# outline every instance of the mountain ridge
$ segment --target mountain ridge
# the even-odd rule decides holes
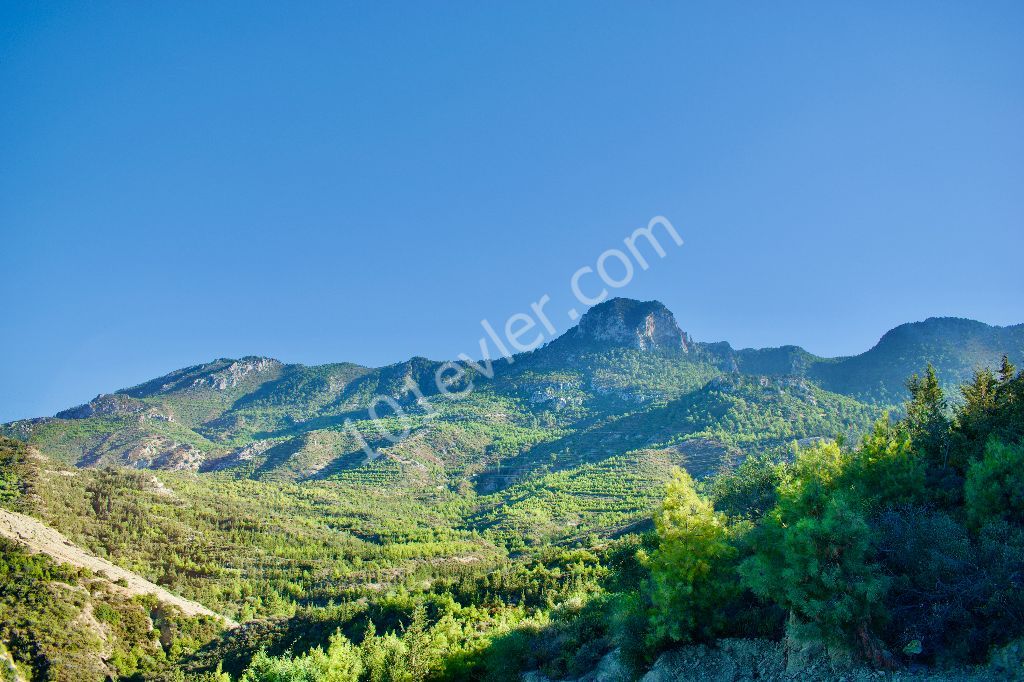
[[[616,298],[589,309],[576,326],[541,348],[495,363],[492,380],[471,371],[457,388],[475,387],[468,399],[456,400],[442,394],[435,380],[444,363],[419,356],[374,369],[347,362],[307,366],[256,355],[216,360],[183,368],[57,413],[55,417],[13,422],[0,427],[0,433],[25,440],[63,461],[81,466],[119,464],[140,468],[234,471],[239,476],[302,478],[338,475],[374,475],[361,455],[362,443],[369,443],[407,480],[446,485],[480,477],[511,458],[525,475],[620,455],[637,448],[701,438],[762,449],[817,436],[856,435],[875,417],[904,400],[906,378],[932,362],[946,386],[966,381],[977,367],[996,365],[1004,352],[1015,362],[1024,362],[1024,324],[1001,328],[962,318],[933,318],[893,328],[861,355],[825,359],[794,345],[757,349],[733,349],[728,342],[697,342],[680,328],[673,313],[659,302]],[[688,397],[708,396],[688,410],[664,410]],[[601,423],[630,431],[596,447],[594,443],[610,433]],[[375,405],[383,422],[372,420],[367,410]]]
[[[643,350],[688,350],[694,343],[716,355],[733,355],[739,373],[774,376],[801,375],[812,365],[820,363],[838,364],[854,360],[892,343],[901,343],[921,336],[914,332],[954,324],[961,328],[968,327],[976,332],[1019,337],[1009,342],[1016,345],[1009,354],[1012,361],[1015,354],[1024,354],[1024,323],[1003,326],[991,325],[974,319],[951,316],[933,316],[920,321],[903,323],[883,333],[878,342],[862,353],[846,356],[819,356],[796,344],[786,344],[778,346],[733,348],[728,341],[696,342],[678,326],[672,313],[660,301],[641,301],[615,297],[589,309],[580,319],[579,323],[533,353],[550,351],[567,342],[596,341],[612,346],[619,345],[633,346]],[[224,357],[174,370],[155,378],[105,394],[99,394],[91,401],[59,411],[52,416],[59,418],[77,418],[72,416],[105,409],[96,402],[110,402],[112,396],[147,397],[180,389],[190,381],[193,385],[207,384],[221,389],[234,388],[255,374],[295,368],[314,370],[343,367],[366,373],[393,369],[417,363],[441,364],[445,361],[418,356],[377,367],[372,367],[344,361],[320,364],[287,363],[271,356],[247,355],[237,358]],[[627,321],[645,313],[643,322],[647,322],[649,315],[657,315],[673,326],[668,331],[661,325],[652,325],[652,330],[644,332],[631,328]],[[601,314],[610,309],[616,310],[612,324]],[[775,356],[792,357],[794,362],[788,367]],[[618,328],[608,329],[616,321],[623,322]]]

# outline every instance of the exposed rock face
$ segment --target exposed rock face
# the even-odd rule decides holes
[[[581,318],[576,328],[570,332],[576,340],[628,347],[643,350],[680,350],[687,353],[690,340],[677,324],[673,314],[664,305],[657,301],[642,302],[630,299],[615,298],[593,307]]]
[[[146,438],[125,454],[125,463],[129,466],[141,469],[158,469],[175,471],[180,470],[198,470],[205,458],[204,453],[190,444],[178,443],[163,436],[151,436]]]
[[[785,658],[782,644],[760,640],[723,639],[718,641],[716,646],[697,645],[681,647],[667,652],[659,657],[652,668],[641,678],[641,682],[676,682],[698,680],[729,682],[736,680],[779,680],[792,679],[785,671]],[[818,680],[823,678],[810,676],[806,679]]]
[[[152,407],[141,401],[123,394],[101,394],[88,403],[58,413],[56,417],[60,419],[86,419],[92,417],[136,417],[139,424],[148,420],[170,422],[175,422],[173,415],[165,413],[156,407]]]
[[[249,357],[234,361],[225,367],[202,377],[196,378],[193,382],[193,387],[210,387],[221,391],[236,387],[248,377],[281,367],[282,363],[274,359],[261,357]]]
[[[273,441],[265,440],[258,440],[234,450],[226,456],[205,463],[203,467],[203,471],[218,471],[250,461],[264,453],[274,445]]]
[[[138,400],[125,395],[111,394],[101,394],[88,403],[57,413],[56,417],[63,419],[83,419],[95,416],[126,416],[138,414],[145,412],[147,408],[146,404]]]

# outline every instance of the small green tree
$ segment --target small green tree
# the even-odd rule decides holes
[[[961,415],[977,416],[990,412],[995,409],[997,382],[996,378],[990,369],[984,368],[974,372],[973,380],[969,383],[961,386],[960,390],[964,400],[964,404],[961,410]]]
[[[327,652],[318,646],[302,656],[293,657],[286,655],[279,657],[272,657],[266,654],[265,649],[258,652],[240,678],[240,682],[358,682],[363,669],[359,650],[340,633],[336,632],[331,638]]]
[[[849,489],[847,471],[849,456],[835,443],[823,443],[798,452],[796,461],[780,487],[778,504],[765,518],[754,535],[754,555],[743,562],[739,570],[745,584],[757,595],[775,602],[815,630],[819,637],[830,644],[852,647],[858,643],[873,642],[872,627],[885,616],[880,605],[889,583],[871,558],[872,532],[864,516],[861,500]]]
[[[886,508],[918,501],[925,494],[925,464],[915,453],[912,442],[906,430],[891,424],[886,417],[876,422],[871,431],[864,436],[859,447],[851,453],[840,455],[842,470],[833,474],[836,487],[849,489],[865,510],[874,512]]]
[[[1004,354],[1002,357],[1001,364],[999,371],[999,383],[1002,385],[1008,384],[1016,375],[1016,367],[1009,360],[1008,356]]]
[[[404,662],[409,650],[400,638],[393,633],[389,632],[379,636],[375,634],[375,629],[371,620],[367,626],[366,634],[359,647],[362,661],[364,665],[363,679],[373,682],[392,682],[400,680],[410,680]]]
[[[419,602],[415,607],[412,621],[404,633],[403,642],[407,648],[405,667],[411,680],[418,682],[426,678],[436,664],[440,653],[433,648],[430,633],[427,627],[427,617],[424,602]]]
[[[923,378],[915,373],[907,382],[907,387],[912,396],[906,405],[905,424],[916,447],[926,454],[937,465],[945,466],[949,464],[948,459],[947,436],[950,424],[947,414],[947,403],[933,366],[929,363]]]
[[[965,484],[965,505],[968,518],[975,527],[980,527],[991,520],[1000,519],[1024,525],[1024,444],[1008,445],[992,438],[986,445],[984,456],[980,461],[973,462],[969,468]]]
[[[649,641],[653,645],[666,641],[687,641],[712,637],[723,628],[729,603],[738,595],[740,588],[735,568],[737,551],[730,541],[730,530],[726,516],[716,512],[711,503],[701,498],[695,490],[693,480],[686,472],[677,471],[667,489],[666,497],[654,520],[661,545],[650,556],[651,577],[649,582],[650,624]]]
[[[711,479],[707,489],[716,509],[734,517],[741,517],[756,521],[774,506],[777,501],[777,488],[780,478],[780,467],[768,455],[753,455],[746,458],[736,469],[723,471]]]
[[[360,649],[353,644],[339,631],[334,634],[331,638],[327,653],[327,660],[328,676],[324,679],[331,682],[344,682],[350,680],[358,680],[363,670],[363,666]]]

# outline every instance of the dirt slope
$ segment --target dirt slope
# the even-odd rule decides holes
[[[44,553],[58,562],[89,569],[96,573],[105,575],[112,582],[123,580],[127,583],[127,591],[133,595],[151,594],[162,602],[176,606],[189,616],[204,615],[218,617],[232,628],[238,624],[208,609],[200,604],[175,595],[134,573],[121,568],[106,560],[96,556],[73,544],[57,531],[30,517],[16,512],[0,509],[0,535],[27,547],[30,551]]]

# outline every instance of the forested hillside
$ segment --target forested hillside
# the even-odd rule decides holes
[[[1014,362],[1024,361],[1024,325],[1002,328],[947,317],[903,326],[886,333],[875,347],[855,358],[821,359],[797,347],[735,351],[726,343],[698,343],[680,330],[673,315],[659,303],[613,299],[590,310],[576,327],[543,348],[491,364],[492,379],[472,368],[453,392],[473,386],[467,397],[441,396],[435,378],[445,363],[419,358],[376,369],[346,363],[309,367],[258,357],[216,361],[177,371],[48,417],[0,426],[4,434],[30,442],[47,455],[77,467],[113,464],[160,470],[227,471],[241,477],[298,480],[344,477],[371,480],[394,475],[413,485],[453,485],[463,482],[486,486],[512,481],[511,472],[533,474],[538,466],[564,468],[637,449],[675,444],[694,437],[744,445],[746,455],[812,436],[857,435],[886,409],[897,409],[906,397],[905,378],[931,361],[946,390],[968,379],[976,368],[995,367],[1004,353]],[[382,471],[364,468],[363,439],[388,455]],[[391,410],[381,399],[395,400],[405,413],[373,424],[367,409],[375,404],[385,418]],[[380,439],[379,424],[398,434],[408,431],[398,442]]]
[[[679,647],[741,638],[765,653],[784,640],[787,661],[825,679],[846,665],[884,670],[947,669],[983,676],[1007,664],[1024,623],[1019,576],[1024,574],[1022,488],[1024,380],[1013,365],[1022,355],[1022,327],[997,328],[960,320],[930,320],[889,331],[874,349],[853,358],[821,359],[796,347],[734,351],[726,344],[694,342],[662,305],[618,299],[591,309],[576,328],[543,348],[493,363],[493,379],[471,369],[446,396],[433,379],[444,363],[418,358],[375,370],[346,363],[307,367],[254,356],[190,367],[46,418],[6,424],[0,450],[0,505],[38,519],[86,550],[242,624],[237,630],[171,613],[144,599],[126,597],[112,584],[6,544],[0,637],[19,675],[41,679],[306,680],[514,679],[531,669],[553,679],[577,678],[603,665],[633,678]],[[399,406],[373,421],[366,409],[382,394]],[[381,422],[403,436],[391,442],[376,431]],[[374,445],[378,456],[367,458],[362,440]]]

